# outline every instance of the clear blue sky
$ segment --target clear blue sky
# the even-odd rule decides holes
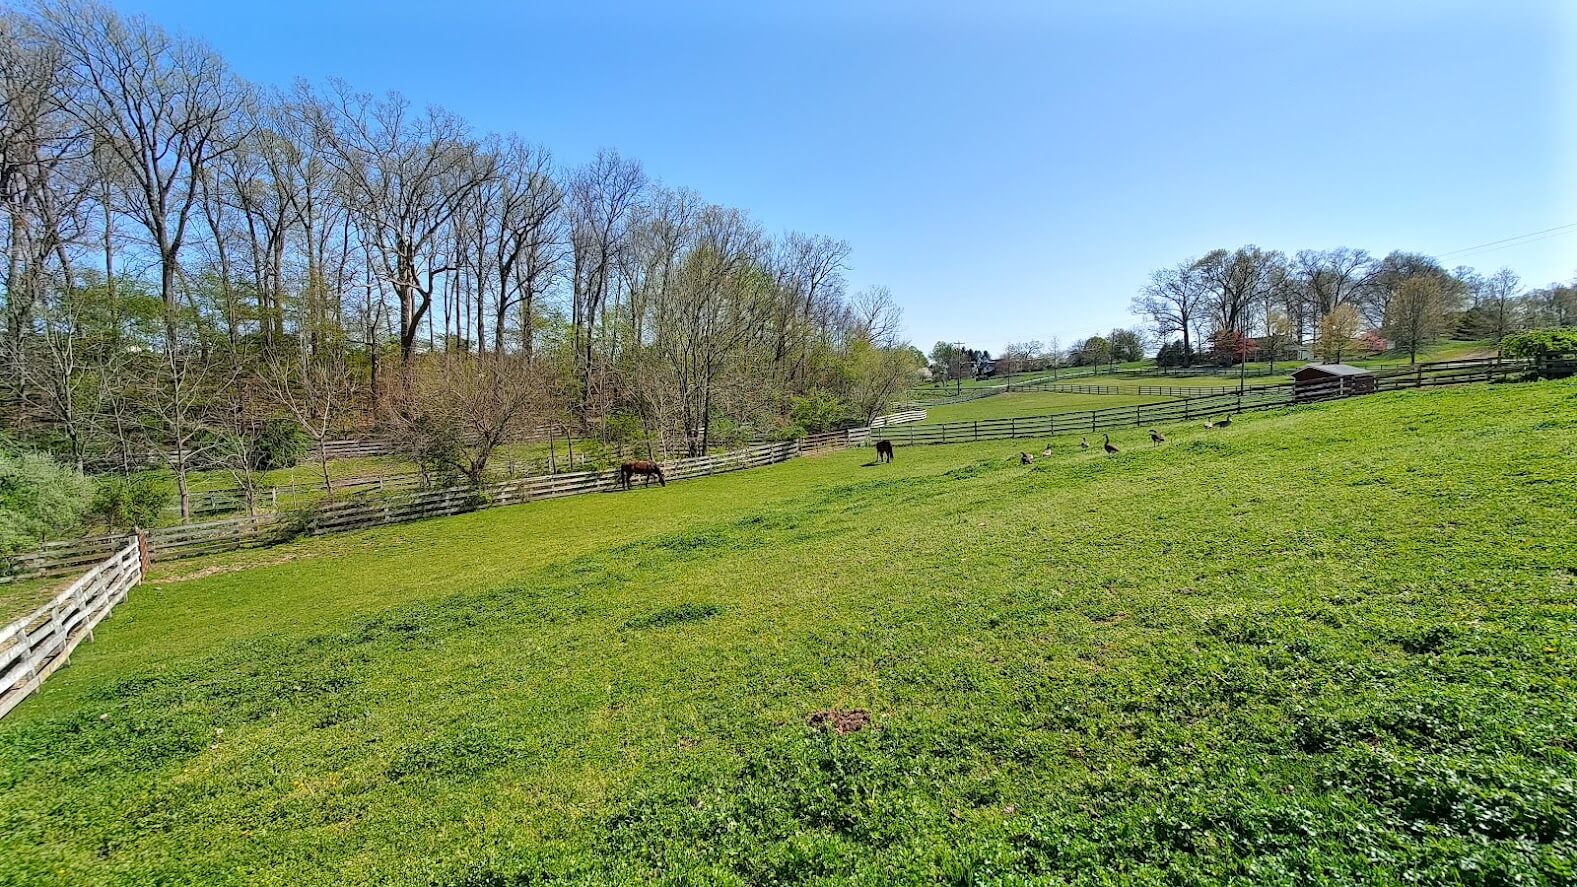
[[[924,349],[944,337],[994,349],[1012,339],[1081,336],[1134,322],[1125,309],[1151,269],[1219,247],[1406,249],[1438,254],[1577,221],[1577,4],[1569,0],[1325,0],[1204,0],[1100,3],[578,2],[214,2],[210,0],[114,0],[118,6],[210,42],[248,79],[273,84],[338,75],[369,91],[393,90],[461,112],[481,131],[516,131],[575,164],[605,145],[640,159],[653,176],[748,210],[771,230],[796,229],[847,238],[854,247],[851,285],[887,284],[905,307],[907,334]],[[1577,275],[1577,228],[1526,245],[1443,259],[1492,270],[1506,263],[1536,285]]]

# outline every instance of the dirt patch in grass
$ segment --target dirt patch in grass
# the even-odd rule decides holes
[[[165,585],[197,580],[216,575],[244,571],[287,563],[296,559],[295,555],[287,555],[269,560],[237,562],[238,563],[212,565],[189,572],[146,580],[144,584],[153,585]]]
[[[869,713],[862,709],[843,710],[839,709],[826,709],[813,712],[807,719],[807,725],[814,727],[822,727],[842,735],[859,731],[870,725],[871,721]]]

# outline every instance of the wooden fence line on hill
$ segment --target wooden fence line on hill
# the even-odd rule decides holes
[[[294,535],[316,535],[461,513],[489,507],[598,492],[614,492],[620,487],[617,470],[537,476],[488,485],[479,491],[468,488],[447,488],[332,501],[304,512],[300,523],[270,513],[146,531],[153,560],[174,560],[268,545]],[[859,428],[779,442],[758,444],[717,455],[682,459],[663,464],[667,480],[676,481],[774,464],[797,456],[860,445],[868,439],[868,429]],[[12,558],[11,571],[3,581],[67,574],[102,559],[123,540],[123,536],[102,536],[48,543],[33,551]]]
[[[876,429],[895,425],[906,424],[924,421],[929,413],[924,409],[912,409],[891,414],[874,417],[867,426],[872,429]]]
[[[289,528],[275,515],[262,515],[152,530],[147,533],[154,560],[178,559],[271,544],[289,535],[328,533],[454,514],[486,507],[617,490],[617,471],[589,471],[527,478],[489,485],[478,491],[465,488],[425,490],[368,498],[358,497],[327,503],[312,510],[302,525]],[[1129,407],[927,425],[904,424],[879,428],[880,436],[899,445],[924,445],[1047,436],[1209,419],[1235,413],[1353,395],[1337,383],[1318,387],[1277,385]],[[855,428],[786,442],[757,444],[719,455],[676,460],[663,464],[668,480],[680,480],[772,464],[809,453],[867,445],[873,436],[871,428]],[[1382,391],[1502,379],[1530,368],[1527,361],[1447,361],[1375,372],[1376,388]],[[124,538],[112,535],[49,543],[34,551],[13,558],[13,578],[66,574],[105,557]]]
[[[138,537],[119,537],[121,547],[84,574],[44,605],[0,630],[0,718],[4,716],[41,685],[51,673],[69,663],[70,654],[84,639],[91,638],[94,627],[142,580],[145,554]]]

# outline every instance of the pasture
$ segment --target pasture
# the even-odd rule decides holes
[[[0,724],[0,883],[386,884],[938,882],[1572,883],[1577,863],[1577,381],[1395,393],[1240,417],[1229,430],[1171,426],[1160,448],[1139,428],[1117,434],[1118,457],[1031,441],[904,448],[885,466],[866,448],[648,490],[505,508],[161,567],[36,696]]]
[[[1013,391],[966,402],[941,406],[927,407],[927,417],[922,424],[938,424],[954,422],[1041,415],[1056,413],[1106,409],[1163,402],[1172,398],[1156,396],[1082,394],[1038,391]]]

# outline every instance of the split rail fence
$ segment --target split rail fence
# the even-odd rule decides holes
[[[0,630],[0,718],[4,716],[41,685],[50,674],[69,663],[71,653],[85,639],[90,639],[96,626],[142,580],[145,553],[138,537],[119,537],[120,547],[41,607]]]

